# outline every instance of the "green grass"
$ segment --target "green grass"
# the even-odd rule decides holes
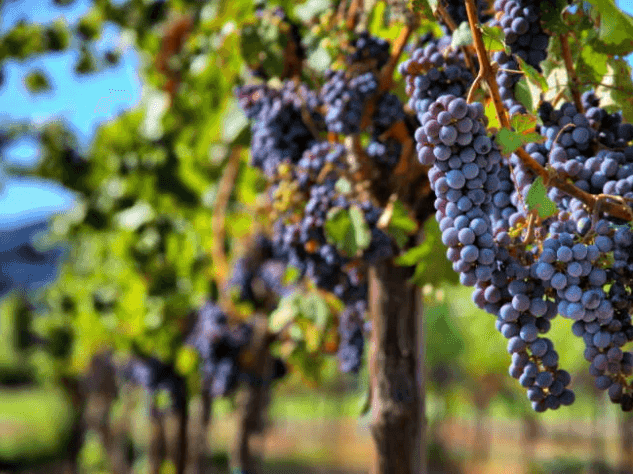
[[[5,463],[24,462],[29,463],[55,456],[63,449],[70,433],[73,411],[69,401],[62,391],[57,390],[33,388],[15,390],[0,390],[0,459]]]
[[[353,393],[340,395],[303,393],[291,394],[285,394],[278,396],[274,392],[269,411],[270,415],[276,419],[304,420],[350,418],[355,418],[359,417],[364,399],[364,394]],[[232,400],[224,399],[219,399],[214,401],[213,407],[214,417],[221,417],[226,416],[233,412]]]

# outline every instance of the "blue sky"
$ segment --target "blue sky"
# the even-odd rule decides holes
[[[74,129],[81,146],[87,147],[100,123],[110,120],[125,109],[136,106],[141,98],[141,85],[137,72],[140,65],[140,58],[133,49],[125,46],[117,28],[111,24],[106,26],[96,46],[98,52],[121,45],[124,51],[118,65],[93,75],[79,76],[74,74],[73,68],[79,51],[71,51],[45,55],[25,62],[9,61],[5,66],[5,83],[0,90],[0,120],[9,122],[25,120],[41,123],[58,118],[66,120]],[[60,187],[42,181],[24,178],[12,178],[5,181],[0,194],[0,231],[15,225],[22,225],[71,208],[73,201],[72,194]],[[56,7],[51,0],[19,0],[5,2],[0,12],[0,31],[4,32],[23,18],[31,22],[48,23],[61,16],[68,24],[74,24],[89,8],[91,1],[77,0],[68,7]],[[32,140],[24,139],[17,143],[9,150],[5,159],[10,162],[27,166],[35,164],[39,158],[37,148]],[[35,66],[45,71],[52,83],[52,91],[34,96],[28,92],[23,82],[25,76]]]
[[[58,117],[68,121],[74,128],[82,147],[88,146],[99,124],[112,118],[127,108],[134,107],[141,101],[142,86],[137,73],[140,66],[140,58],[133,49],[126,46],[115,25],[107,25],[97,45],[97,50],[102,51],[120,45],[124,49],[119,65],[93,75],[76,77],[72,69],[79,52],[73,51],[46,55],[26,63],[11,61],[5,65],[5,84],[0,90],[0,121],[30,120],[39,124]],[[73,201],[73,196],[62,188],[39,181],[22,178],[12,178],[3,184],[0,176],[0,231],[14,223],[21,225],[69,208]],[[12,0],[4,3],[0,11],[0,32],[4,32],[22,18],[32,22],[48,23],[61,16],[68,24],[74,24],[89,8],[91,2],[87,0],[77,0],[67,7],[56,7],[51,0]],[[23,83],[24,76],[34,66],[44,70],[52,81],[53,91],[33,97],[28,93]],[[5,160],[26,165],[33,165],[38,159],[37,147],[26,138],[11,148]],[[618,0],[618,5],[627,12],[633,14],[633,0]]]

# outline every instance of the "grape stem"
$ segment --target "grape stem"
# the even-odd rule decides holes
[[[583,114],[584,109],[582,104],[579,85],[579,80],[574,68],[568,38],[566,34],[560,34],[559,38],[563,55],[566,71],[570,81],[569,85],[573,98],[576,107],[579,112]]]
[[[437,8],[437,12],[446,25],[449,29],[452,34],[457,28],[457,26],[452,18],[444,6],[442,1],[438,1]]]
[[[393,49],[389,60],[382,70],[379,81],[379,94],[390,90],[393,84],[393,75],[400,57],[414,30],[418,27],[419,23],[418,19],[414,18],[405,25],[398,37],[393,43]]]
[[[505,112],[500,96],[494,73],[489,60],[478,24],[477,11],[474,0],[465,0],[468,19],[475,45],[476,52],[480,65],[478,77],[485,79],[489,87],[497,116],[502,127],[506,128],[510,128],[509,120]],[[478,78],[474,80],[478,83]]]
[[[458,26],[453,19],[446,9],[442,1],[438,1],[437,12],[448,28],[452,34],[458,27]],[[471,57],[472,51],[470,46],[463,46],[459,49],[461,49],[464,56],[464,60],[468,68],[471,72],[475,73],[475,69]]]
[[[500,97],[497,82],[487,54],[478,24],[477,13],[474,0],[465,0],[467,15],[474,41],[477,55],[480,65],[480,74],[488,85],[497,117],[503,128],[512,129]],[[544,168],[521,147],[514,151],[522,162],[534,175],[542,177],[546,186],[552,186],[573,197],[578,199],[593,210],[597,203],[599,197],[578,188],[571,182],[555,173]],[[627,221],[633,220],[633,210],[627,204],[619,204],[610,200],[605,200],[602,204],[602,210],[612,216]]]
[[[356,27],[359,14],[359,10],[362,10],[362,6],[363,0],[352,0],[352,1],[347,12],[346,27],[348,31],[354,31]]]

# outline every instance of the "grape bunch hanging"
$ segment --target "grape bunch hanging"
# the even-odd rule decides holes
[[[270,179],[269,193],[273,223],[272,243],[274,253],[321,289],[333,293],[346,305],[339,317],[339,359],[342,372],[359,372],[364,348],[364,335],[371,326],[365,319],[367,304],[367,284],[365,276],[369,264],[394,257],[396,250],[395,242],[378,224],[389,196],[371,189],[393,172],[403,153],[403,139],[392,131],[399,128],[409,140],[413,151],[412,136],[417,124],[412,115],[405,114],[404,106],[396,95],[380,89],[380,74],[390,59],[390,44],[363,31],[347,44],[344,69],[326,70],[321,86],[314,90],[296,79],[288,79],[276,87],[264,83],[241,86],[235,93],[248,118],[252,120],[251,163],[262,170]],[[327,221],[338,212],[357,216],[363,221],[368,237],[366,244],[358,249],[342,249],[328,236]],[[364,146],[345,143],[345,138],[366,134],[368,141]],[[424,174],[420,173],[419,178],[426,181]]]
[[[419,162],[430,167],[429,178],[436,196],[435,208],[448,258],[463,285],[474,287],[473,302],[496,317],[496,327],[508,341],[507,350],[513,356],[509,371],[525,389],[535,411],[540,412],[573,403],[575,396],[569,385],[572,377],[558,365],[558,354],[547,334],[556,316],[573,320],[572,332],[586,342],[584,355],[598,390],[607,390],[611,400],[629,412],[633,407],[632,385],[628,378],[633,372],[633,354],[622,347],[633,339],[630,250],[633,234],[627,222],[600,209],[604,202],[627,204],[632,196],[633,125],[622,123],[622,115],[602,109],[593,90],[582,94],[582,109],[569,102],[557,107],[543,100],[538,110],[541,123],[535,129],[544,141],[528,144],[506,157],[501,154],[480,102],[468,103],[455,84],[440,96],[425,92],[436,78],[447,76],[446,70],[455,63],[465,69],[466,63],[454,62],[455,53],[444,54],[442,60],[433,58],[435,44],[413,51],[412,59],[402,65],[413,110],[417,110],[421,126],[415,133]],[[538,5],[532,2],[497,0],[493,25],[501,26],[511,52],[498,52],[492,57],[500,66],[495,78],[505,111],[511,116],[526,112],[514,95],[520,59],[540,72],[549,41],[541,25]],[[547,194],[558,210],[544,219],[526,205],[532,186],[543,186],[535,181],[534,162],[571,181],[580,192],[570,195],[553,186]],[[582,192],[601,197],[590,207]]]

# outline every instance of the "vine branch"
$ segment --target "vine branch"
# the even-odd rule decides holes
[[[599,199],[601,200],[602,210],[612,216],[627,221],[633,220],[633,211],[629,206],[617,202],[615,198],[600,197],[581,190],[565,178],[544,168],[521,147],[514,151],[522,162],[534,175],[542,177],[546,186],[552,186],[581,201],[593,211]],[[478,59],[480,64],[480,74],[489,87],[498,120],[503,128],[511,128],[508,117],[501,101],[495,75],[489,60],[478,25],[477,13],[474,0],[465,0],[469,24],[472,32]]]
[[[575,71],[571,54],[568,38],[566,34],[560,34],[559,38],[563,55],[565,66],[570,82],[569,87],[570,87],[574,102],[578,111],[581,113],[584,111],[582,104],[580,92],[579,79]]]
[[[220,300],[224,299],[225,292],[224,290],[229,270],[228,262],[224,247],[226,231],[226,211],[238,172],[239,167],[241,147],[233,147],[219,183],[213,210],[212,225],[213,238],[212,258],[216,282],[220,290]]]
[[[490,90],[495,109],[499,122],[503,128],[510,128],[509,120],[503,107],[495,77],[495,75],[489,60],[478,24],[477,11],[474,0],[466,0],[466,9],[469,23],[474,40],[476,53],[480,64],[479,75],[486,80]]]
[[[458,27],[444,6],[442,1],[438,1],[437,8],[437,12],[446,25],[449,29],[451,33],[455,31]]]
[[[393,43],[393,49],[389,60],[382,70],[379,81],[379,94],[390,90],[393,84],[393,75],[400,57],[411,35],[418,25],[418,20],[415,19],[407,23],[400,33],[398,37]]]

